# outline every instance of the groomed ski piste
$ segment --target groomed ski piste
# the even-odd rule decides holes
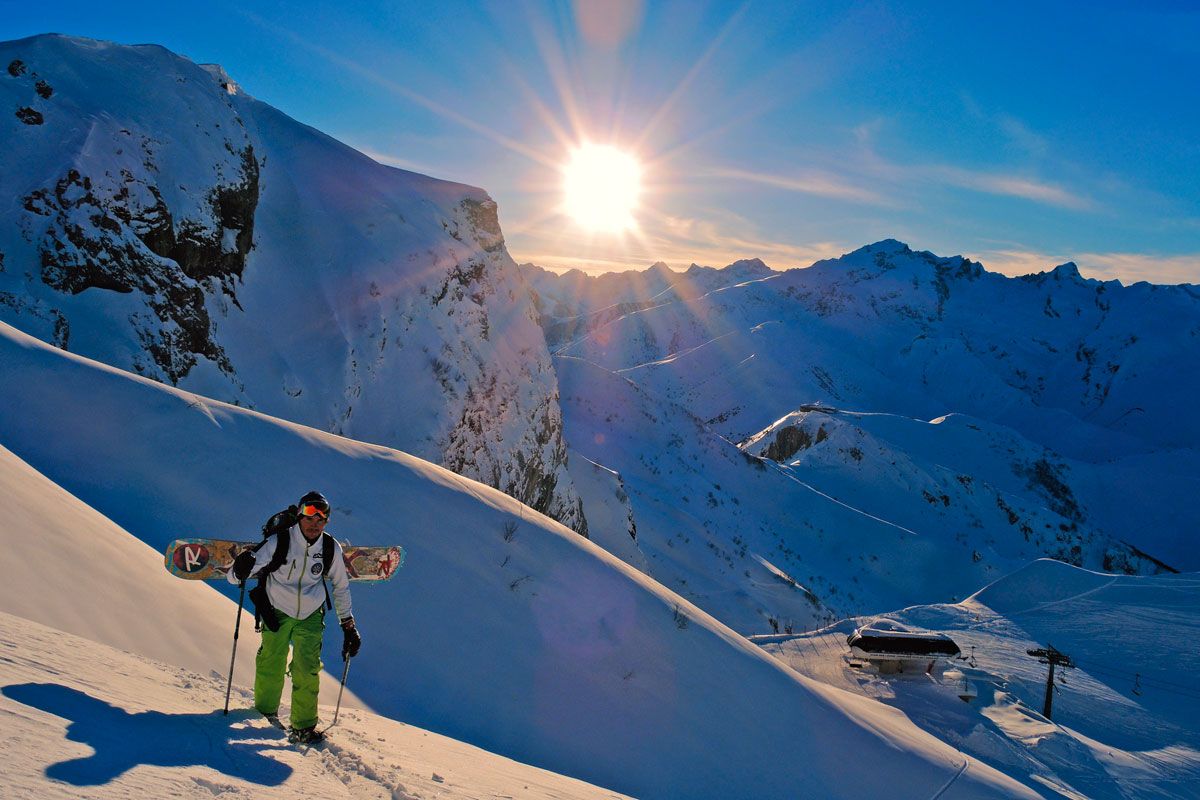
[[[586,540],[494,491],[403,453],[352,441],[182,392],[52,348],[7,326],[0,326],[0,357],[6,384],[22,390],[0,394],[1,472],[8,517],[1,536],[14,568],[0,587],[0,751],[4,756],[6,797],[299,796],[356,797],[639,797],[643,798],[878,797],[945,798],[1197,796],[1195,733],[1179,733],[1155,748],[1170,758],[1119,783],[1087,764],[1074,773],[1061,760],[1020,758],[978,744],[975,733],[952,725],[979,713],[952,696],[937,696],[924,711],[804,676]],[[162,568],[161,546],[178,535],[243,535],[296,493],[318,486],[334,501],[333,533],[361,544],[403,543],[409,560],[392,582],[354,589],[355,613],[364,634],[363,652],[352,664],[349,699],[327,745],[306,751],[292,746],[249,709],[253,631],[244,623],[230,716],[221,714],[236,603],[210,585],[176,580]],[[1107,763],[1134,763],[1146,744],[1172,732],[1162,724],[1120,741],[1090,730]],[[326,636],[326,669],[340,672],[339,636]],[[325,673],[322,716],[329,723],[337,678]],[[1195,584],[1180,579],[1170,590],[1195,599]],[[1011,705],[1036,723],[1017,691]],[[1195,617],[1185,607],[1178,613],[1181,630]]]

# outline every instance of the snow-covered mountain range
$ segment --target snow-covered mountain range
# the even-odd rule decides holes
[[[886,240],[808,268],[773,273],[758,261],[673,273],[661,267],[591,279],[577,272],[558,275],[526,265],[558,369],[570,450],[611,470],[625,499],[585,497],[585,508],[624,505],[649,573],[741,630],[808,627],[821,618],[959,597],[1041,555],[1092,569],[1137,574],[1198,569],[1194,533],[1200,516],[1191,500],[1200,490],[1200,431],[1189,408],[1200,350],[1200,291],[1188,285],[1169,287],[1084,280],[1072,264],[1020,279],[995,274],[962,257],[942,258]],[[616,535],[592,525],[597,542]]]
[[[402,448],[500,488],[586,534],[586,521],[566,472],[555,376],[523,282],[504,246],[495,204],[484,191],[386,167],[246,95],[218,66],[201,67],[158,46],[129,46],[54,35],[0,43],[0,139],[5,145],[0,182],[6,201],[0,209],[0,318],[65,349],[210,396],[345,435]]]

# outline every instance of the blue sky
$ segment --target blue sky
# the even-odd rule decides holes
[[[944,255],[963,253],[1007,274],[1031,273],[1073,259],[1088,277],[1200,284],[1200,4],[1102,2],[1051,4],[720,2],[364,2],[152,3],[0,2],[3,39],[53,31],[130,43],[157,42],[196,61],[221,63],[247,92],[387,163],[486,188],[498,202],[510,251],[518,261],[602,270],[645,266],[659,259],[680,267],[759,257],[777,269],[802,266],[885,237]],[[643,163],[645,186],[634,233],[591,235],[560,214],[562,169],[572,146],[583,139],[630,149]]]

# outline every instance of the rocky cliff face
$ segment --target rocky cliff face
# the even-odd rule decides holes
[[[251,248],[258,195],[259,166],[243,124],[229,102],[200,69],[184,70],[159,48],[138,48],[142,68],[173,67],[163,78],[175,77],[178,92],[161,112],[186,114],[198,129],[204,121],[195,157],[182,174],[177,168],[183,155],[176,134],[147,128],[144,112],[129,108],[140,98],[150,107],[157,99],[150,87],[131,84],[125,92],[103,97],[105,69],[112,80],[132,64],[113,63],[112,50],[98,44],[50,36],[5,46],[6,72],[0,76],[0,92],[16,113],[3,124],[14,154],[3,169],[3,186],[16,200],[3,216],[9,277],[4,282],[5,307],[60,347],[71,347],[72,321],[94,303],[67,301],[91,289],[127,295],[125,319],[137,349],[125,366],[157,379],[179,383],[202,358],[234,380],[234,371],[216,335],[205,298],[214,291],[236,299],[235,290]],[[72,68],[71,58],[85,68],[81,74]]]
[[[334,432],[404,449],[497,487],[586,534],[586,521],[566,468],[557,385],[526,286],[505,247],[496,205],[483,191],[385,167],[248,96],[218,66],[201,67],[156,46],[127,47],[58,35],[0,43],[0,138],[11,148],[0,168],[0,187],[13,201],[0,211],[0,318],[61,347],[181,387]]]

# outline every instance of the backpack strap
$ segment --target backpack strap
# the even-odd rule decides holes
[[[323,563],[322,582],[326,597],[326,605],[327,609],[332,610],[333,606],[328,586],[326,579],[330,570],[332,562],[335,557],[335,542],[332,535],[322,532],[322,551]]]
[[[262,548],[272,537],[277,541],[274,553],[270,561],[259,573],[261,579],[279,569],[287,559],[290,542],[290,528],[274,533],[257,546]]]
[[[290,527],[268,535],[251,549],[256,552],[273,540],[275,541],[275,550],[270,561],[259,572],[255,591],[266,603],[265,585],[268,576],[280,568],[287,558],[290,540]],[[262,625],[262,617],[257,603],[255,603],[255,630],[260,632]]]

